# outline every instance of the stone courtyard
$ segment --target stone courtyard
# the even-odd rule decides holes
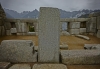
[[[60,18],[60,14],[58,8],[45,7],[41,7],[40,10],[40,15],[38,19],[7,19],[5,14],[1,6],[0,7],[1,11],[0,28],[0,40],[1,44],[0,45],[0,69],[72,69],[70,65],[88,65],[95,66],[91,68],[98,69],[100,68],[100,45],[100,13],[95,13],[90,15],[89,18],[70,18],[62,19]],[[65,31],[62,31],[61,27],[63,22],[67,22],[68,23],[67,28],[69,28]],[[29,39],[22,38],[22,36],[29,36],[31,35],[31,40]],[[29,31],[31,24],[34,29],[34,32]],[[76,46],[76,49],[72,50],[70,47],[72,46],[72,48],[75,44]],[[8,39],[6,38],[7,36],[14,37],[13,39]],[[37,40],[33,40],[32,37],[34,37],[34,36],[38,38]],[[73,39],[67,39],[67,37],[72,37]],[[83,47],[78,49],[77,45],[78,46],[81,47]],[[66,41],[63,41],[64,38],[66,38]],[[17,39],[20,35],[21,37]],[[71,42],[69,41],[71,40]],[[94,38],[91,38],[92,37]]]

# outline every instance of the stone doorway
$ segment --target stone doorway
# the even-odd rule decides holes
[[[86,28],[86,22],[85,21],[83,22],[80,23],[80,28]]]
[[[16,28],[15,22],[10,22],[11,24],[11,28]]]

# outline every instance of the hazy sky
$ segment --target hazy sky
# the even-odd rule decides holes
[[[35,9],[39,10],[40,7],[54,7],[68,11],[72,11],[86,9],[100,9],[100,0],[0,0],[1,4],[2,4],[3,8],[5,8],[13,10],[20,12],[25,11],[31,11]]]

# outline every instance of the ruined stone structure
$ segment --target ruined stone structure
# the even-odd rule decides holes
[[[10,31],[13,31],[6,35],[14,35],[11,33],[16,33],[16,35],[38,35],[38,19],[8,19],[6,20],[10,23],[11,27],[12,30]],[[86,22],[90,19],[88,18],[74,18],[76,19],[71,18],[68,18],[64,19],[60,19],[60,28],[63,22],[65,22],[67,23],[68,21],[68,25],[67,28],[68,28],[67,32],[69,32],[71,34],[82,34],[86,33]],[[34,31],[32,32],[29,31],[29,26],[31,26],[29,25],[34,26]],[[16,31],[17,32],[13,32],[14,28]],[[59,31],[62,33],[62,30]]]
[[[1,65],[1,64],[4,64],[4,63],[1,62],[11,62],[11,63],[29,63],[32,62],[32,63],[36,63],[36,64],[34,64],[33,66],[30,66],[29,64],[14,64],[13,66],[9,67],[9,69],[24,69],[25,67],[26,69],[39,69],[40,67],[41,69],[67,69],[67,66],[64,65],[62,64],[79,64],[82,65],[82,64],[85,64],[85,65],[87,64],[90,65],[90,64],[93,65],[93,64],[100,64],[100,44],[93,45],[91,46],[91,45],[89,45],[89,48],[91,48],[91,50],[89,50],[88,49],[86,50],[84,49],[84,50],[59,50],[60,49],[60,45],[59,45],[60,32],[63,31],[61,30],[61,24],[62,22],[67,22],[69,24],[67,25],[68,26],[68,29],[67,32],[69,32],[72,35],[84,34],[87,33],[89,34],[91,33],[99,38],[100,38],[100,16],[99,16],[99,13],[95,13],[95,14],[93,14],[90,16],[90,18],[66,18],[66,19],[61,19],[59,18],[59,12],[57,8],[45,8],[44,7],[40,9],[40,16],[39,16],[39,19],[7,19],[5,17],[4,11],[2,11],[2,14],[0,14],[0,15],[2,15],[2,17],[1,17],[1,22],[0,22],[0,33],[2,36],[5,35],[5,31],[6,31],[6,35],[38,35],[39,36],[39,48],[38,48],[38,52],[35,51],[35,49],[34,49],[34,43],[31,40],[4,40],[1,42],[1,45],[0,45],[0,61],[1,63],[0,63],[0,65],[1,66],[0,69],[4,69],[10,65],[10,63],[5,63],[5,65]],[[88,38],[82,36],[78,36],[78,37],[86,38],[88,40]],[[83,47],[88,48],[88,45],[86,45]],[[94,46],[96,46],[94,50]],[[4,17],[3,17],[3,14],[4,14]],[[42,63],[44,63],[43,65]],[[53,62],[54,64],[52,64]],[[55,64],[56,62],[57,64]],[[42,62],[42,63],[39,62]],[[48,63],[48,64],[45,64]]]
[[[91,34],[97,36],[99,39],[100,37],[100,22],[99,24],[100,20],[100,13],[93,13],[95,14],[90,14],[89,18],[64,18],[62,19],[61,17],[60,22],[60,29],[61,35],[72,35],[87,34]],[[1,12],[0,17],[0,36],[7,35],[38,35],[38,19],[6,19],[6,16],[4,11],[1,5],[0,8],[0,14]],[[67,23],[67,29],[66,31],[62,31],[62,23],[65,22]]]
[[[98,37],[99,39],[100,37],[100,12],[92,14],[90,14],[89,17],[90,18],[87,23],[87,27],[85,28],[87,28],[87,32],[92,33]]]
[[[6,28],[5,28],[6,16],[4,11],[0,3],[0,37],[2,35],[6,35],[6,31],[5,33]]]

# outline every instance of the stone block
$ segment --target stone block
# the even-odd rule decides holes
[[[36,36],[38,36],[38,32],[36,32]]]
[[[28,32],[27,35],[36,35],[36,32]]]
[[[92,35],[92,36],[96,34],[92,33],[88,33],[88,35]]]
[[[99,29],[100,31],[100,16],[98,16],[97,19],[97,29]]]
[[[6,30],[6,35],[11,35],[11,34],[10,30]]]
[[[60,45],[60,49],[64,50],[68,50],[68,45]],[[37,51],[38,51],[38,46],[34,46],[34,50]]]
[[[25,36],[23,35],[28,35],[28,33],[17,33],[17,35],[20,35]]]
[[[10,31],[12,33],[17,33],[17,32],[16,28],[11,28]]]
[[[21,28],[23,29],[21,29],[23,33],[27,32],[27,24],[25,23],[21,23],[22,27]]]
[[[22,26],[20,20],[17,20],[17,23],[15,23],[16,25],[17,32],[20,33],[22,32]]]
[[[80,22],[70,22],[68,27],[71,29],[79,29],[80,27]]]
[[[38,23],[34,23],[35,28],[35,32],[38,32]]]
[[[60,22],[75,22],[75,19],[73,18],[62,18],[61,17]]]
[[[0,26],[2,26],[4,24],[2,20],[0,18]]]
[[[74,19],[74,22],[81,22],[88,21],[90,19],[88,18],[71,18]]]
[[[100,44],[97,44],[96,46],[96,50],[100,50]],[[95,47],[94,45],[93,48]]]
[[[99,61],[100,57],[100,51],[98,50],[62,50],[61,52],[61,56],[62,60],[61,58],[63,64],[81,64],[79,65],[84,64],[86,65],[87,64],[100,64],[100,59]]]
[[[5,35],[6,34],[4,26],[1,26],[1,31],[2,35]]]
[[[2,62],[6,61],[11,62],[16,62],[14,63],[19,62],[37,62],[37,52],[34,52],[34,46],[32,40],[4,40],[1,42],[0,51],[0,61]]]
[[[91,18],[90,17],[91,23],[95,23],[96,25],[97,18],[96,17],[92,17]]]
[[[6,30],[10,30],[11,28],[11,24],[9,23],[5,23],[4,26]]]
[[[21,33],[17,33],[17,35],[24,35]]]
[[[69,33],[73,35],[78,35],[80,30],[78,29],[69,29]]]
[[[20,33],[26,33],[27,31],[27,24],[22,22],[19,20],[17,20],[16,27],[16,28],[19,34]]]
[[[67,66],[62,64],[34,64],[32,69],[67,69]]]
[[[76,35],[76,37],[82,38],[87,40],[91,40],[90,39],[88,36],[80,35]]]
[[[86,32],[96,33],[96,23],[87,23],[86,26]]]
[[[70,33],[66,31],[62,31],[61,34],[62,35],[66,36],[65,35],[67,36],[71,34]]]
[[[31,66],[28,64],[16,64],[14,65],[7,69],[31,69]]]
[[[38,46],[34,46],[34,50],[37,51],[38,51]]]
[[[27,33],[22,33],[22,35],[27,35]]]
[[[68,45],[60,45],[60,49],[64,50],[68,50]]]
[[[0,69],[9,69],[7,68],[11,65],[10,62],[0,62]]]
[[[84,49],[88,50],[92,50],[95,49],[95,50],[99,49],[100,51],[100,44],[85,44],[84,47]]]
[[[97,35],[98,38],[100,38],[100,30],[98,30]]]
[[[80,34],[82,34],[86,33],[86,28],[80,28]]]
[[[39,24],[39,34],[38,32],[39,36],[39,42],[38,57],[38,62],[55,62],[53,63],[58,62],[59,62],[59,50],[60,36],[60,14],[59,9],[55,8],[45,7],[41,7],[40,9]]]

